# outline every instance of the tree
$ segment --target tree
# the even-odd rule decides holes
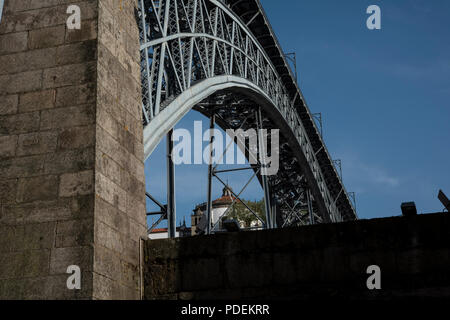
[[[244,203],[251,209],[255,212],[258,217],[265,223],[266,218],[265,213],[264,199],[258,201],[242,200],[242,202],[237,202],[230,208],[229,212],[225,218],[226,219],[233,219],[237,220],[240,224],[242,228],[249,228],[258,223],[259,219],[244,205]]]

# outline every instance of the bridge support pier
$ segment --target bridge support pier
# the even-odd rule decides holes
[[[75,2],[81,9],[81,30],[69,30],[66,26],[68,4],[64,1],[43,1],[7,0],[0,25],[0,44],[0,61],[0,292],[0,299],[139,299],[139,241],[146,233],[145,190],[139,40],[139,34],[134,13],[136,3],[132,1],[87,0]],[[67,286],[67,268],[74,265],[81,269],[81,290],[70,290]]]

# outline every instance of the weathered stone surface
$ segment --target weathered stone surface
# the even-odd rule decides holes
[[[73,247],[89,246],[93,242],[93,218],[86,218],[84,219],[71,220],[65,221],[61,221],[57,223],[56,235],[56,239],[55,248]]]
[[[16,194],[17,190],[17,179],[13,179],[11,180],[0,180],[0,203],[5,204],[11,203],[15,201]]]
[[[66,34],[65,35],[65,42],[68,43],[76,42],[80,42],[88,40],[97,39],[97,20],[91,20],[89,21],[82,21],[80,30],[75,29],[73,30],[67,30]]]
[[[0,233],[0,298],[43,299],[139,299],[139,237],[146,235],[146,221],[143,171],[142,132],[141,105],[140,94],[139,36],[134,14],[136,3],[98,0],[71,1],[67,0],[6,0],[0,31]],[[82,268],[82,290],[66,290],[67,267],[73,264]],[[82,22],[81,30],[66,30],[67,4],[80,5]]]
[[[34,71],[29,71],[16,74],[13,77],[9,75],[0,75],[0,95],[17,93],[24,92],[34,91],[40,89],[42,84],[42,70],[36,70]]]
[[[402,217],[274,230],[223,234],[179,239],[146,241],[144,253],[145,299],[162,299],[171,298],[195,300],[213,299],[309,299],[316,297],[351,300],[402,299],[409,297],[446,297],[450,282],[448,267],[450,263],[450,234],[449,230],[450,216],[446,213],[406,218]],[[381,268],[382,290],[368,291],[366,284],[368,276],[366,269],[374,264]],[[361,243],[355,244],[355,239]]]
[[[53,67],[57,65],[56,54],[56,48],[45,48],[31,51],[27,51],[22,53],[0,56],[0,74],[11,73],[16,73],[47,68]]]
[[[48,200],[53,199],[57,197],[58,189],[58,176],[36,176],[38,177],[27,178],[23,178],[19,179],[18,185],[17,200],[19,202],[30,202],[36,200]]]
[[[78,265],[83,272],[92,271],[92,261],[93,257],[92,253],[93,249],[90,247],[69,247],[65,248],[53,248],[51,253],[50,264],[50,274],[66,274],[67,268],[71,265]]]
[[[60,88],[57,89],[56,100],[56,106],[59,107],[71,105],[73,106],[83,104],[87,104],[95,102],[96,98],[96,87],[95,83],[90,83],[77,86],[72,86]]]
[[[18,33],[14,33],[2,35],[0,37],[0,55],[23,51],[27,49],[28,33],[26,32],[20,32]]]
[[[46,90],[42,91],[39,91],[27,93],[20,96],[19,105],[19,112],[22,113],[53,108],[55,100],[55,90]]]
[[[85,83],[94,81],[96,76],[96,64],[91,62],[89,63],[73,64],[44,70],[42,84],[43,88],[56,88],[66,86],[75,85],[79,85]]]
[[[64,24],[59,26],[46,28],[34,30],[29,31],[29,43],[28,45],[29,49],[38,49],[50,47],[54,47],[60,45],[64,43],[65,33],[65,28]]]
[[[33,132],[37,131],[39,127],[40,117],[39,112],[32,112],[28,113],[4,116],[0,116],[0,135],[17,134],[24,133]]]
[[[59,197],[68,197],[80,195],[86,195],[91,194],[94,190],[94,172],[91,170],[87,171],[77,173],[63,174],[60,179],[61,179],[59,190]]]
[[[97,47],[97,40],[90,40],[83,42],[61,46],[58,46],[56,56],[58,66],[59,65],[64,65],[80,63],[85,62],[92,61],[96,59]]]
[[[53,246],[55,238],[55,232],[56,222],[50,222],[46,223],[29,224],[25,225],[24,236],[24,248],[27,250],[36,250],[51,249]]]
[[[95,106],[91,104],[87,105],[83,105],[75,107],[61,108],[46,110],[42,111],[41,116],[40,129],[45,130],[57,128],[62,128],[82,126],[93,124],[95,120]]]
[[[51,131],[44,132],[25,134],[20,135],[18,139],[17,156],[24,156],[42,154],[53,152],[55,151],[57,143],[57,132]]]
[[[45,166],[44,171],[47,174],[59,174],[72,172],[85,171],[93,168],[95,160],[94,157],[94,148],[88,148],[80,150],[69,150],[46,155],[44,159],[44,163],[43,166]]]
[[[96,246],[95,248],[94,267],[97,273],[108,278],[116,281],[117,283],[120,279],[121,272],[120,267],[121,264],[119,256],[116,252],[101,246]]]
[[[2,115],[13,114],[17,112],[18,99],[18,95],[2,95],[4,96],[0,96],[0,115]]]
[[[9,5],[6,6],[5,13],[7,9],[10,14],[5,14],[3,18],[2,23],[0,26],[0,33],[6,33],[30,30],[34,30],[42,28],[60,25],[65,25],[67,18],[66,9],[67,11],[67,4],[63,5],[52,5],[44,8],[41,3],[36,5],[34,10],[21,11],[27,9],[9,11],[8,9]],[[88,0],[90,1],[78,2],[77,4],[83,13],[82,18],[84,20],[89,20],[95,18],[97,15],[97,0]],[[23,2],[22,0],[21,0],[11,2]],[[26,7],[21,4],[20,3],[21,8]]]
[[[84,126],[82,127],[75,127],[62,129],[59,134],[58,141],[58,149],[61,150],[77,149],[89,147],[93,146],[95,142],[95,126]]]
[[[44,169],[44,156],[29,156],[27,157],[13,158],[9,158],[5,160],[0,161],[0,175],[5,179],[11,179],[15,178],[36,176],[42,174]]]
[[[0,136],[0,159],[14,157],[16,153],[17,144],[18,138],[18,136],[14,135],[10,136]]]

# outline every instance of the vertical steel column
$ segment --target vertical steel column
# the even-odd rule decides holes
[[[4,7],[4,0],[0,0],[0,23],[2,19],[3,5]]]
[[[262,129],[262,119],[261,108],[259,107],[256,113],[257,122],[258,130],[259,152],[261,165],[262,166],[261,175],[264,193],[264,198],[266,214],[266,228],[270,229],[274,228],[272,219],[270,191],[268,180],[266,173],[266,163],[265,154],[266,156],[264,139]]]
[[[176,238],[176,213],[175,190],[175,169],[173,161],[173,139],[172,141],[173,133],[173,129],[168,132],[167,138],[167,212],[168,228],[168,232],[169,238]]]
[[[273,228],[277,228],[277,204],[275,199],[272,193],[271,197],[272,211],[272,224]],[[272,192],[272,187],[271,190]]]
[[[311,192],[309,188],[306,191],[307,196],[307,200],[308,210],[310,218],[310,224],[313,225],[315,224],[315,222],[313,210],[312,205]]]
[[[208,168],[208,180],[207,203],[207,222],[206,233],[207,235],[211,234],[212,214],[212,189],[213,169],[214,171],[213,164],[213,151],[214,137],[215,120],[215,116],[214,112],[211,116],[210,121],[210,154]]]

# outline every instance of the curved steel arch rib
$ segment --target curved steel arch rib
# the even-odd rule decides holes
[[[249,96],[255,97],[254,102],[264,106],[266,120],[284,128],[285,140],[289,145],[311,190],[322,220],[335,222],[356,219],[356,214],[331,160],[319,161],[317,155],[324,151],[328,154],[322,140],[319,148],[315,149],[296,105],[303,98],[299,90],[294,93],[286,87],[285,75],[281,77],[265,49],[240,17],[230,9],[238,1],[198,0],[140,0],[140,17],[143,99],[145,157],[148,157],[165,134],[191,109],[204,100],[223,90],[247,91]],[[255,15],[250,13],[252,26],[256,24]],[[265,17],[264,12],[258,12],[261,17]],[[262,9],[257,2],[257,10]]]

